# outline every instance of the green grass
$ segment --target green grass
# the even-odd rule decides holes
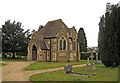
[[[116,68],[108,68],[102,65],[96,65],[96,69],[90,72],[89,70],[88,72],[88,67],[82,67],[74,68],[73,70],[74,72],[87,73],[91,74],[96,73],[96,75],[91,77],[87,77],[77,76],[70,74],[64,74],[64,71],[62,70],[59,71],[46,73],[36,74],[30,77],[31,82],[32,81],[36,81],[36,82],[37,83],[37,81],[114,81],[118,81],[118,69]]]
[[[120,83],[120,64],[118,67],[118,75],[119,83]]]
[[[25,69],[29,70],[33,70],[44,69],[50,68],[63,67],[63,66],[71,64],[72,65],[85,64],[86,62],[86,60],[82,60],[78,62],[61,62],[63,63],[59,62],[39,62],[39,61],[34,63],[30,65]]]
[[[3,63],[0,63],[0,67],[5,66],[7,64]]]
[[[0,60],[2,62],[17,62],[28,61],[26,59],[22,59],[16,58],[15,59],[11,58],[8,58]]]

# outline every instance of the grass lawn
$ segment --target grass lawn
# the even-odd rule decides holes
[[[70,65],[69,64],[73,65],[84,64],[86,63],[86,60],[82,60],[78,62],[40,62],[38,61],[30,65],[25,69],[29,70],[33,70],[44,69],[50,68],[63,67],[66,65]]]
[[[70,74],[64,74],[64,71],[63,70],[52,72],[46,73],[36,74],[32,76],[31,76],[30,80],[32,81],[36,81],[36,82],[37,83],[37,81],[114,81],[118,81],[118,68],[108,68],[101,64],[102,65],[98,64],[100,65],[95,65],[96,67],[96,69],[91,72],[88,71],[88,67],[82,67],[74,68],[73,70],[74,72],[87,73],[91,74],[96,73],[96,75],[91,77],[87,77],[77,76]],[[102,83],[104,82],[99,82]]]
[[[1,67],[7,64],[3,63],[0,63],[0,67]]]
[[[2,62],[16,62],[27,61],[26,59],[18,58],[12,59],[14,58],[8,58],[0,60]]]

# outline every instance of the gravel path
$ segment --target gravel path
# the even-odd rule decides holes
[[[39,73],[50,72],[64,69],[63,67],[55,68],[46,69],[36,70],[26,71],[25,68],[26,67],[31,64],[35,62],[32,61],[28,61],[24,62],[9,62],[5,63],[8,65],[3,66],[2,69],[2,80],[5,81],[29,81],[30,76],[33,76],[31,75]],[[82,64],[84,65],[77,65],[72,67],[75,67],[85,66],[87,64]]]

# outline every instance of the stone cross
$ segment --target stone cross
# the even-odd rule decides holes
[[[89,67],[89,71],[91,71],[95,69],[94,62],[93,61],[94,55],[93,54],[93,50],[91,48],[91,53],[90,58],[91,58]]]
[[[90,55],[91,61],[91,65],[93,65],[93,60],[94,56],[92,51],[91,53],[91,57]]]
[[[88,56],[86,65],[89,66],[90,65],[89,58]]]

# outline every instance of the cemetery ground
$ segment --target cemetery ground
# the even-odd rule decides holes
[[[70,74],[66,74],[65,75],[64,70],[57,71],[44,73],[38,74],[36,74],[30,77],[30,80],[35,82],[37,83],[37,81],[118,81],[118,68],[116,67],[117,68],[106,67],[102,64],[97,64],[95,65],[96,69],[90,72],[89,70],[88,72],[88,66],[80,67],[73,68],[73,72],[81,73],[86,74],[92,74],[96,73],[96,75],[94,76],[89,77],[79,76],[74,75]]]
[[[29,65],[26,69],[27,70],[36,70],[43,69],[54,68],[63,67],[67,65],[77,65],[86,64],[86,60],[80,60],[82,61],[74,62],[40,62],[38,61]]]
[[[15,54],[15,58],[12,58],[9,54],[5,55],[8,57],[2,57],[2,54],[0,52],[0,67],[3,66],[7,65],[6,62],[20,62],[27,61],[26,58],[26,56],[16,55]]]
[[[0,62],[19,62],[28,61],[26,59],[22,58],[4,58],[6,59],[2,59]]]
[[[7,64],[3,63],[0,63],[0,67],[5,66]]]
[[[7,65],[3,66],[2,67],[2,80],[5,81],[29,81],[30,76],[31,76],[38,73],[50,72],[54,71],[63,70],[64,66],[70,62],[66,63],[60,63],[64,65],[62,67],[58,67],[57,64],[59,63],[53,62],[43,62],[29,61],[17,61],[19,62],[15,61],[13,62],[12,60],[11,62],[9,61],[7,62],[3,62]],[[47,69],[43,69],[33,70],[29,71],[25,69],[31,64],[33,64],[34,63],[40,63],[38,64],[37,64],[38,66],[42,64],[41,63],[44,63],[44,66],[45,64]],[[76,67],[80,65],[81,62],[81,66],[86,66],[84,65],[86,64],[83,65],[83,62],[86,63],[85,59],[84,61],[77,62],[75,63],[79,63],[79,65],[75,65]],[[52,63],[57,63],[53,65],[54,67],[53,68],[49,68],[49,64]],[[54,66],[55,65],[57,66]]]
[[[33,61],[19,60],[21,61],[17,60],[13,61],[10,59],[10,60],[6,61],[8,60],[3,60],[3,61],[6,65],[2,67],[3,71],[2,70],[3,76],[3,81],[29,81],[27,80],[36,81],[117,81],[118,79],[118,72],[117,68],[108,68],[101,64],[96,64],[96,69],[90,72],[88,71],[88,67],[81,64],[86,64],[87,61],[86,60],[82,60],[78,62],[68,62],[64,63],[54,62],[45,62]],[[73,70],[74,72],[91,74],[96,73],[96,76],[89,77],[85,77],[77,76],[69,74],[64,74],[64,70],[63,70],[65,65],[70,65],[68,64],[75,65],[80,65],[85,67],[79,67],[79,66],[75,68],[73,68]],[[48,72],[50,73],[45,73]]]
[[[16,59],[10,58],[3,58],[5,59],[0,59],[0,67],[3,66],[7,65],[6,62],[22,62],[27,60],[23,58],[14,58]]]

